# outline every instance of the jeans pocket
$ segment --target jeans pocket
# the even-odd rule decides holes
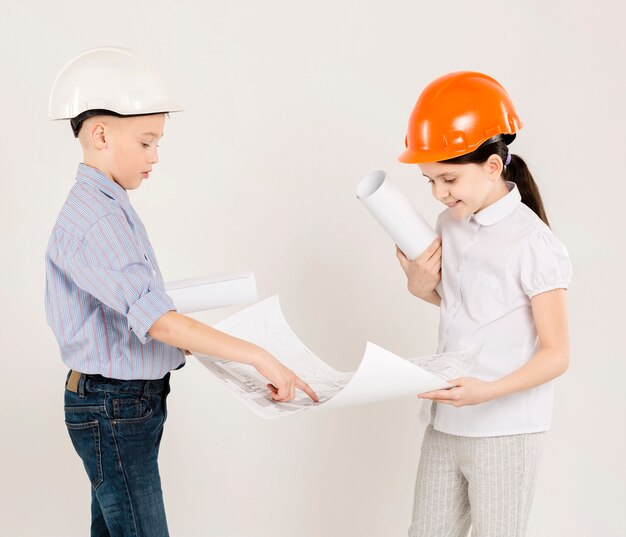
[[[98,420],[79,423],[65,422],[73,445],[76,451],[82,460],[86,471],[88,475],[93,488],[96,490],[103,480],[103,474],[101,452],[101,445],[100,426]]]
[[[118,424],[124,424],[141,423],[146,421],[153,415],[153,409],[150,400],[144,397],[115,393],[107,394],[106,406],[108,415]]]

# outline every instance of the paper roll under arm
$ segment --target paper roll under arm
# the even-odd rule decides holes
[[[424,219],[411,205],[407,199],[389,180],[383,170],[377,170],[362,179],[357,188],[357,198],[360,200],[398,246],[409,260],[413,260],[417,257],[430,245],[437,235]]]
[[[173,301],[179,313],[189,313],[211,309],[254,302],[258,300],[255,278],[253,272],[234,274],[216,275],[170,282],[165,283],[166,293]]]

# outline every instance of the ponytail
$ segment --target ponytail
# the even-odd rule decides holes
[[[521,201],[531,209],[549,227],[549,222],[544,207],[543,202],[536,183],[524,160],[520,156],[510,153],[506,142],[511,142],[514,136],[498,135],[485,141],[473,152],[450,159],[445,160],[440,162],[452,164],[466,164],[470,163],[479,164],[485,163],[492,154],[498,154],[504,163],[510,155],[510,162],[504,167],[503,174],[504,179],[515,183],[521,196]]]
[[[521,196],[522,202],[535,212],[544,223],[549,226],[549,223],[538,187],[525,161],[518,155],[511,154],[511,159],[509,165],[505,167],[503,175],[505,180],[514,182],[516,184]]]

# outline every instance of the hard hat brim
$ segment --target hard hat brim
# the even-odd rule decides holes
[[[447,150],[441,151],[426,150],[418,151],[407,148],[403,153],[399,155],[398,160],[403,163],[414,164],[434,162],[441,162],[465,155],[471,153],[476,150],[482,145],[487,143],[491,143],[500,138],[508,145],[514,141],[517,135],[516,133],[502,133],[494,137],[483,140],[473,146],[469,147],[465,150],[451,151]],[[521,121],[518,126],[521,130]]]
[[[412,164],[435,162],[443,161],[455,158],[471,152],[479,146],[470,150],[454,152],[446,151],[418,151],[407,149],[401,154],[399,155],[398,160],[403,163]]]
[[[166,104],[149,107],[140,111],[129,109],[121,109],[118,107],[109,107],[104,109],[109,110],[120,116],[127,117],[165,113],[172,113],[185,111],[186,110],[175,103],[166,103]],[[62,114],[49,114],[49,120],[72,120],[90,109],[87,108],[74,115]]]

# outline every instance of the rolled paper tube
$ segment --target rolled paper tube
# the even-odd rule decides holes
[[[165,284],[166,293],[173,301],[179,313],[189,313],[211,309],[256,302],[258,299],[254,272],[218,275],[169,282]]]
[[[371,173],[362,179],[357,188],[357,197],[380,224],[408,259],[413,260],[421,254],[432,242],[437,236],[435,232],[401,192],[390,182],[383,170],[378,170]]]

